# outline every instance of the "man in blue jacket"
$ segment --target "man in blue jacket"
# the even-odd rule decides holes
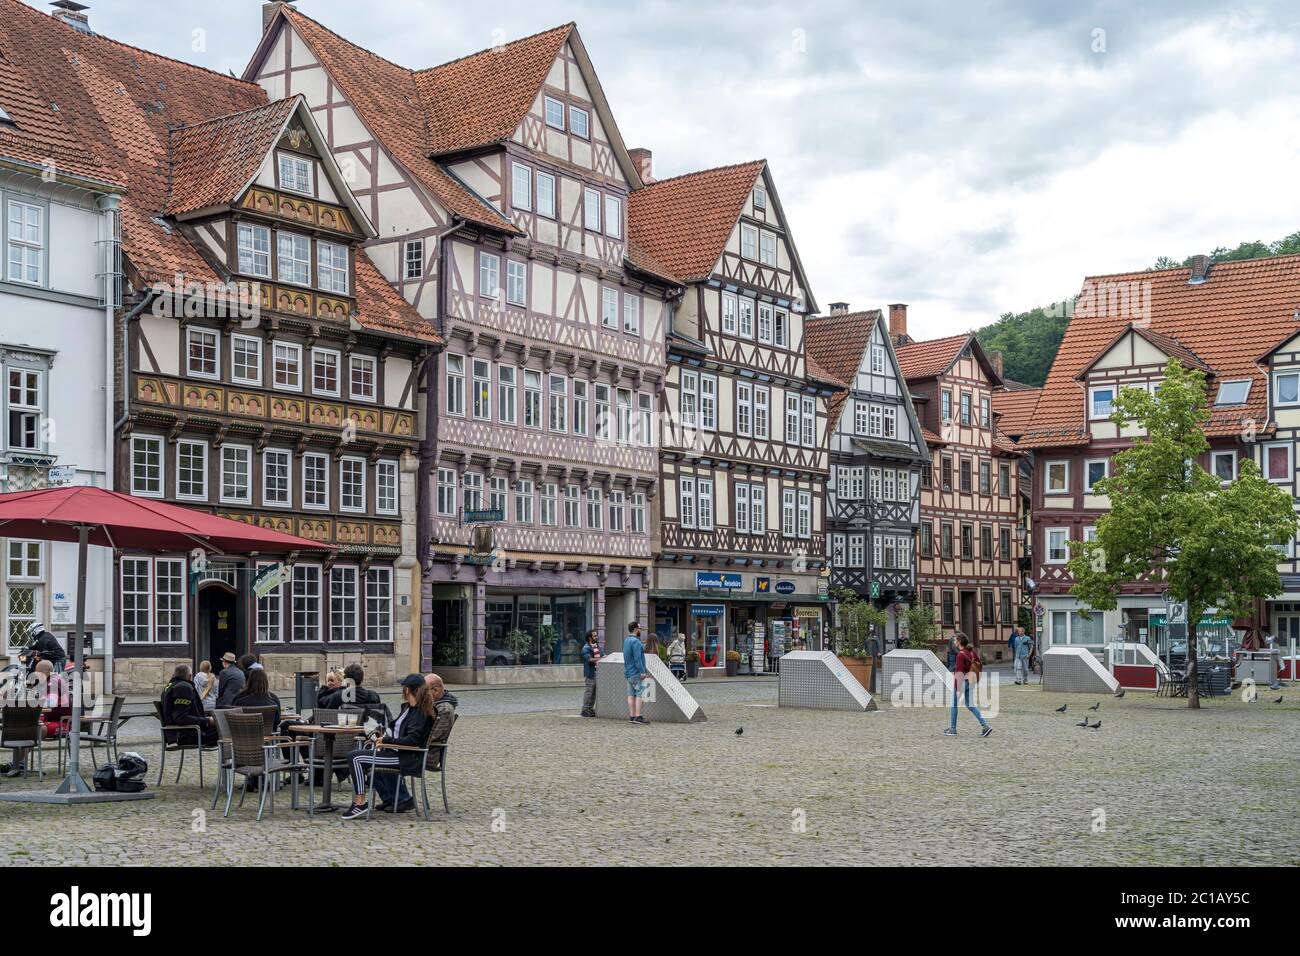
[[[633,622],[628,625],[628,634],[624,642],[622,650],[625,676],[628,686],[629,722],[644,725],[648,723],[641,715],[642,695],[645,689],[647,677],[644,650],[644,646],[640,638],[640,628],[639,623]]]

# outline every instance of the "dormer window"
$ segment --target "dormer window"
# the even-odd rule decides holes
[[[1251,384],[1249,379],[1226,381],[1221,383],[1215,402],[1215,406],[1227,406],[1244,404],[1247,400]]]
[[[1089,419],[1107,419],[1112,413],[1116,396],[1116,388],[1112,386],[1093,387],[1089,391]]]
[[[280,187],[286,190],[307,195],[311,195],[313,191],[312,184],[312,165],[311,161],[303,157],[285,153],[279,153],[278,160]]]
[[[565,107],[563,103],[557,99],[547,96],[545,99],[545,121],[547,125],[558,130],[565,130]]]
[[[245,274],[269,278],[271,274],[270,261],[270,230],[266,227],[242,223],[238,225],[237,236],[238,264],[239,271]]]
[[[348,251],[346,246],[340,244],[322,241],[317,242],[317,264],[318,286],[324,291],[345,295],[349,293],[348,270]]]
[[[0,125],[12,127],[16,126],[15,122],[2,105],[0,107]]]
[[[277,259],[277,274],[280,281],[297,285],[306,286],[310,284],[310,240],[307,236],[282,232],[278,234]]]

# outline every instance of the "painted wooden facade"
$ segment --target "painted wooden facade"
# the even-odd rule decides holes
[[[658,475],[656,403],[664,382],[667,283],[625,267],[628,193],[639,184],[576,28],[561,32],[549,66],[512,132],[489,142],[446,148],[433,158],[402,153],[402,130],[359,100],[368,96],[370,77],[336,70],[301,33],[302,19],[275,19],[249,72],[275,95],[302,94],[318,116],[335,156],[355,171],[354,192],[375,220],[380,235],[367,248],[397,290],[437,325],[447,343],[425,388],[426,440],[421,457],[422,643],[418,666],[467,681],[560,679],[576,676],[581,639],[589,628],[620,638],[629,621],[645,620]],[[429,185],[438,176],[451,177],[480,209],[474,218],[455,213]],[[509,64],[522,47],[509,44],[477,55]],[[539,40],[517,41],[535,51]]]
[[[211,559],[201,571],[184,555],[120,555],[117,560],[119,689],[142,689],[157,676],[143,666],[138,681],[122,662],[176,657],[217,662],[224,652],[259,654],[279,689],[288,688],[292,672],[357,661],[363,663],[375,683],[390,682],[408,670],[411,656],[416,460],[422,428],[418,386],[433,350],[430,341],[378,328],[358,302],[362,244],[376,234],[332,159],[306,106],[300,103],[249,185],[229,202],[176,216],[174,228],[184,232],[218,274],[249,294],[243,310],[225,309],[210,298],[158,288],[136,288],[127,333],[126,399],[118,430],[117,488],[334,545],[330,557],[291,556],[285,582],[261,598],[253,593],[252,580],[274,563],[249,559]]]

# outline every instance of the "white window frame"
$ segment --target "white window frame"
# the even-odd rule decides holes
[[[46,265],[46,207],[41,204],[9,199],[7,205],[4,236],[6,240],[5,263],[5,274],[10,281],[33,286],[45,285]],[[32,224],[27,217],[26,213],[35,213],[36,238],[30,238],[28,231]],[[18,234],[15,234],[13,216],[15,209],[22,213],[19,223]],[[33,279],[28,276],[34,260],[37,278]],[[15,251],[19,253],[18,261],[14,259]]]
[[[349,358],[348,378],[349,382],[349,396],[352,400],[367,401],[378,401],[378,381],[379,365],[378,358],[374,356],[353,353]],[[369,367],[369,389],[358,390],[358,370]],[[364,383],[364,375],[362,381]]]
[[[175,495],[177,499],[189,501],[208,501],[208,459],[209,446],[206,441],[190,438],[183,438],[176,441],[175,462]],[[201,466],[199,472],[201,490],[197,493],[192,490],[188,493],[182,492],[182,463],[184,459],[183,450],[185,446],[201,449]]]
[[[248,505],[252,504],[253,474],[253,448],[249,445],[226,443],[221,445],[218,463],[218,500],[222,503]],[[245,487],[245,492],[241,495],[227,494],[227,472],[228,461],[238,463],[241,457],[239,453],[243,453],[244,466],[242,470]],[[230,472],[238,477],[238,472]]]
[[[346,295],[350,294],[349,255],[346,245],[321,240],[317,240],[316,247],[317,288],[333,294]]]
[[[601,229],[602,200],[600,191],[590,187],[584,187],[583,200],[583,217],[585,230],[599,233]]]
[[[400,470],[398,462],[394,460],[381,460],[376,463],[376,502],[375,509],[377,514],[394,515],[399,514],[400,486]],[[391,489],[391,495],[386,494],[386,489]],[[385,503],[391,499],[391,505]]]
[[[291,507],[293,502],[293,454],[289,449],[279,448],[266,448],[262,454],[262,503],[264,507]],[[269,473],[273,460],[282,456],[285,464],[284,485],[284,500],[279,500],[269,495],[268,490],[271,485]]]
[[[242,274],[271,279],[272,271],[271,230],[266,226],[250,223],[239,223],[236,230],[237,260],[238,269]],[[263,262],[264,266],[259,269],[258,265]],[[264,244],[264,248],[258,247]]]
[[[456,512],[457,488],[457,476],[454,469],[445,467],[438,467],[436,473],[437,484],[436,505],[437,514],[446,517],[455,516]]]
[[[741,256],[751,261],[758,261],[759,251],[759,231],[757,227],[743,222],[740,228],[740,236]]]
[[[1070,527],[1049,527],[1045,529],[1044,546],[1045,553],[1044,558],[1044,564],[1059,565],[1067,564],[1069,557]],[[1052,543],[1054,534],[1062,535],[1063,545],[1063,557],[1053,557],[1053,548]]]
[[[320,347],[312,347],[310,351],[310,368],[311,390],[312,394],[338,398],[341,394],[341,383],[343,371],[342,353],[338,350]],[[318,358],[321,366],[327,373],[332,366],[333,374],[333,386],[318,386],[317,378]]]
[[[1070,462],[1066,460],[1045,461],[1044,470],[1043,491],[1044,495],[1070,495]],[[1061,487],[1055,489],[1051,487],[1052,474],[1053,468],[1058,466],[1063,469],[1063,479]]]
[[[331,470],[328,454],[313,452],[303,453],[300,470],[301,474],[300,485],[301,505],[304,510],[329,511],[330,499]],[[323,502],[318,504],[312,502],[308,489],[309,480],[314,482],[318,480],[323,484]],[[313,464],[319,464],[320,479],[312,479]]]
[[[533,211],[532,192],[533,170],[529,167],[517,162],[512,162],[511,194],[511,207],[516,210]]]
[[[1103,479],[1109,477],[1110,469],[1110,461],[1107,457],[1102,459],[1091,459],[1085,460],[1084,465],[1083,478],[1085,487],[1084,489],[1085,493],[1092,494],[1096,484],[1090,480],[1091,465],[1099,464],[1103,465],[1104,470]]]
[[[341,456],[339,460],[339,510],[352,513],[362,513],[366,512],[368,467],[366,459],[358,456]],[[349,466],[355,468],[353,481],[349,479]],[[349,495],[350,486],[354,493]],[[354,503],[348,503],[350,496]],[[359,475],[359,482],[354,479]],[[359,503],[355,502],[359,496]],[[359,489],[359,495],[355,493]]]
[[[506,259],[506,301],[510,304],[525,308],[527,304],[528,269],[526,263],[511,259]]]
[[[425,268],[424,253],[424,241],[423,236],[405,240],[403,244],[403,280],[412,281],[423,278]]]
[[[1300,405],[1300,371],[1288,371],[1284,372],[1275,372],[1273,376],[1273,400],[1274,406],[1286,407]],[[1296,398],[1292,400],[1284,400],[1281,396],[1281,384],[1284,379],[1295,380]]]
[[[679,504],[678,518],[680,526],[687,529],[696,529],[695,504],[695,477],[691,475],[679,475],[677,479]]]
[[[466,399],[467,377],[465,363],[465,356],[457,353],[446,353],[445,358],[445,412],[449,415],[461,417],[466,416]]]
[[[518,419],[518,379],[517,370],[514,366],[503,364],[497,364],[497,412],[498,420],[501,424],[512,425],[516,424]]]
[[[277,160],[280,188],[300,195],[313,196],[314,163],[308,158],[281,151],[277,153]],[[286,167],[289,173],[286,177]]]
[[[587,110],[570,103],[568,110],[569,118],[569,129],[571,134],[583,139],[590,139],[590,115]],[[581,116],[581,124],[575,122],[575,118]],[[580,124],[582,128],[580,132],[578,128]]]
[[[605,234],[611,238],[616,239],[622,239],[622,200],[618,195],[604,194],[604,222]]]
[[[311,241],[310,236],[281,230],[277,232],[276,251],[276,281],[301,287],[311,287],[312,270]],[[303,274],[301,279],[298,278],[300,268]],[[289,268],[286,276],[286,264]]]
[[[738,296],[733,293],[724,292],[721,296],[721,325],[723,334],[736,335],[739,309]]]
[[[186,363],[186,376],[214,380],[219,380],[221,376],[221,335],[218,330],[199,326],[186,327],[185,347]],[[195,338],[210,340],[212,371],[204,371],[201,366],[196,367],[194,363],[193,346]],[[199,346],[206,351],[207,346],[202,344]],[[201,360],[206,365],[206,357]]]
[[[538,170],[536,176],[535,202],[537,215],[546,218],[552,219],[556,218],[556,178],[552,174]],[[546,184],[547,188],[543,190],[543,184]]]
[[[165,454],[165,443],[162,436],[152,435],[133,435],[131,439],[131,495],[159,498],[164,497]],[[146,475],[142,481],[137,460],[138,449],[142,446],[153,446],[157,457],[156,476]]]
[[[277,390],[303,392],[303,346],[298,343],[273,341],[272,346],[272,387]],[[294,375],[294,380],[292,384],[280,382],[280,358],[282,351],[286,358],[292,357],[292,367]]]
[[[480,251],[478,267],[478,295],[482,298],[497,300],[501,295],[500,270],[500,256],[493,253]]]
[[[475,420],[490,421],[492,417],[493,402],[492,389],[492,364],[488,359],[471,358],[471,415]]]
[[[1118,397],[1119,389],[1116,385],[1089,386],[1088,393],[1088,412],[1089,420],[1095,421],[1100,420],[1108,420],[1113,411],[1114,404]],[[1110,392],[1109,409],[1103,412],[1099,412],[1097,407],[1098,393]]]
[[[231,378],[234,383],[258,386],[262,384],[263,358],[263,341],[260,337],[232,334],[230,348],[231,356]],[[252,351],[256,361],[256,375],[241,374],[238,368],[237,358],[241,353],[241,348],[245,350],[244,355],[249,354],[246,347],[253,346]]]
[[[1278,484],[1291,483],[1294,478],[1294,446],[1292,442],[1272,442],[1263,444],[1261,459],[1263,463],[1263,474],[1266,479]],[[1268,457],[1271,450],[1280,448],[1285,452],[1287,463],[1287,475],[1283,478],[1273,478],[1269,476]]]
[[[566,129],[566,111],[564,102],[554,97],[544,96],[543,112],[545,125],[551,128],[562,131]],[[552,115],[552,107],[558,114],[558,120],[553,122]]]

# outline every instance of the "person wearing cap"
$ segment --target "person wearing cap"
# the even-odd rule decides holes
[[[403,701],[400,713],[390,726],[377,737],[373,749],[357,749],[348,754],[347,759],[354,790],[353,804],[341,815],[344,820],[356,819],[366,814],[366,790],[367,776],[371,767],[399,769],[402,774],[418,775],[423,772],[424,755],[422,751],[428,740],[433,727],[436,704],[434,685],[419,674],[412,673],[403,678],[400,685]],[[375,773],[374,785],[385,806],[397,799],[397,811],[403,812],[414,808],[414,798],[398,799],[398,775],[390,773]],[[419,749],[402,750],[384,749],[384,743]]]
[[[233,700],[244,688],[246,681],[245,672],[236,665],[236,656],[229,651],[222,655],[221,661],[224,666],[218,676],[218,694],[216,707],[224,709],[234,707]]]

